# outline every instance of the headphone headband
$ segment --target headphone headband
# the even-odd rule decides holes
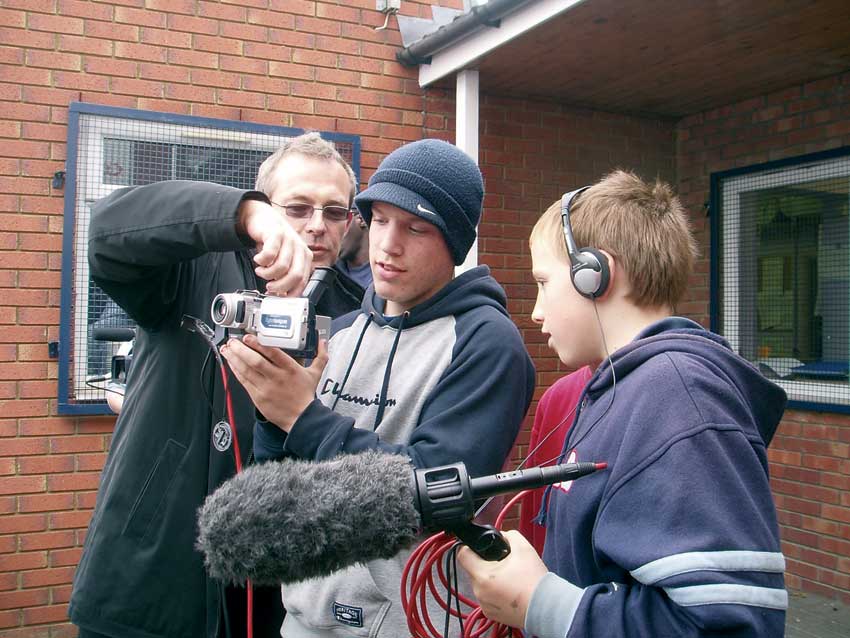
[[[561,204],[561,212],[563,231],[567,250],[571,266],[570,273],[574,287],[582,295],[591,299],[601,296],[607,288],[610,276],[609,266],[606,257],[599,251],[593,248],[578,248],[573,235],[569,217],[570,207],[577,196],[591,187],[585,186],[562,195]]]
[[[590,186],[585,186],[569,192],[563,195],[561,201],[561,214],[563,230],[568,254],[572,265],[575,266],[579,261],[579,251],[572,232],[569,216],[570,208],[573,201],[578,195],[590,188]]]

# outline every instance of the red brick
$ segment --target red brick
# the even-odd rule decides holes
[[[0,494],[19,494],[26,493],[43,492],[45,488],[45,477],[6,477],[0,484]],[[15,454],[11,451],[7,453],[4,449],[4,453]]]
[[[348,104],[324,100],[317,100],[315,104],[315,113],[318,115],[327,115],[335,117],[355,119],[359,118],[359,111],[360,107],[356,104]]]
[[[21,513],[48,512],[55,512],[65,510],[73,509],[75,499],[73,494],[68,493],[50,494],[44,493],[37,495],[27,495],[19,497],[19,509]]]
[[[40,86],[49,85],[51,81],[51,72],[47,69],[35,69],[21,66],[9,65],[0,65],[0,79],[4,82],[15,83],[27,85],[36,85]],[[5,117],[10,117],[7,113]]]
[[[384,68],[384,64],[380,61],[368,58],[340,54],[338,57],[338,66],[342,69],[353,70],[368,73],[380,73]]]
[[[48,491],[76,491],[90,489],[96,489],[99,482],[99,473],[73,473],[71,474],[64,474],[46,476]]]
[[[191,72],[191,84],[236,89],[240,87],[240,76],[233,73],[225,73],[219,70],[193,69]],[[246,80],[257,78],[245,78]],[[261,82],[266,78],[260,78]]]
[[[294,63],[337,68],[337,60],[338,56],[334,53],[326,52],[321,52],[313,50],[295,49],[292,52],[292,60]]]
[[[19,47],[12,47],[0,46],[0,63],[11,65],[23,65],[25,62],[24,50]]]
[[[291,27],[287,28],[281,28],[277,25],[279,28],[269,28],[268,44],[275,45],[280,52],[275,57],[289,59],[288,51],[286,47],[304,49],[314,49],[316,46],[316,35],[311,33],[296,31]],[[284,45],[282,48],[278,45]]]
[[[0,24],[8,27],[25,28],[26,26],[26,13],[22,11],[4,8],[0,10]]]
[[[224,39],[218,36],[209,36],[197,34],[192,34],[192,49],[198,51],[206,51],[234,55],[241,55],[243,52],[243,43],[239,40],[232,40]]]
[[[355,71],[351,71],[322,67],[316,67],[315,80],[320,83],[344,85],[349,85],[355,87],[360,86],[361,80],[361,74]],[[372,91],[373,99],[380,99],[380,95]]]
[[[11,572],[42,568],[47,566],[47,552],[29,552],[23,553],[7,554],[3,556],[2,563],[2,571]]]
[[[162,63],[166,62],[166,51],[169,57],[177,52],[175,51],[168,51],[161,47],[152,45],[127,42],[115,42],[115,56],[118,58],[125,58],[138,61],[148,61]]]
[[[45,31],[55,33],[63,33],[83,35],[83,20],[63,15],[64,16],[33,13],[27,14],[27,28],[36,31]]]
[[[243,47],[242,52],[246,57],[262,58],[271,61],[285,61],[289,59],[289,53],[287,49],[278,45],[254,42],[246,42]]]
[[[45,605],[48,601],[48,593],[46,589],[38,590],[6,592],[0,593],[0,609],[22,609],[39,605]]]
[[[90,512],[86,511],[70,511],[68,512],[54,513],[49,516],[49,523],[50,529],[68,529],[87,528],[90,518]]]
[[[80,559],[82,552],[82,548],[75,548],[71,549],[55,550],[48,553],[50,567],[72,566],[76,566]]]
[[[20,271],[18,278],[19,286],[23,288],[59,288],[61,284],[61,272],[37,271]],[[26,218],[24,215],[19,218]]]
[[[0,517],[0,534],[41,532],[47,530],[47,517],[43,514],[19,515]]]
[[[61,88],[75,88],[82,91],[91,91],[97,93],[107,93],[108,89],[108,82],[106,78],[94,75],[54,71],[52,75],[54,82],[54,86]],[[99,96],[96,98],[88,98],[91,100],[96,99],[100,104],[108,103],[110,96]],[[81,99],[85,99],[85,94],[82,94]]]
[[[38,416],[46,415],[48,412],[48,401],[41,399],[36,400],[30,400],[0,401],[0,413],[7,417]],[[3,332],[10,332],[10,329]]]
[[[267,42],[269,29],[263,24],[251,24],[222,22],[220,25],[219,37],[226,38],[238,41],[247,40],[258,42]]]
[[[75,458],[71,455],[60,455],[52,454],[47,456],[29,457],[23,457],[18,460],[19,475],[44,474],[75,471]]]
[[[139,65],[135,60],[120,60],[112,58],[87,58],[84,62],[85,71],[92,74],[111,75],[121,76],[131,78],[136,76]]]
[[[32,607],[23,609],[23,622],[27,625],[33,625],[46,623],[67,621],[68,615],[68,610],[67,605],[62,604],[40,607]],[[70,577],[64,582],[70,582]]]
[[[184,100],[188,102],[192,102],[196,100],[202,102],[215,102],[215,90],[208,87],[204,87],[185,85],[165,84],[165,98],[170,99]]]
[[[85,0],[57,0],[57,10],[60,15],[65,16],[71,16],[98,20],[111,21],[113,18],[113,6],[110,4],[93,3]]]
[[[355,8],[329,4],[318,2],[316,5],[316,15],[320,18],[326,18],[342,22],[350,22],[360,24],[362,19],[360,10]]]
[[[295,26],[296,30],[301,31],[332,36],[339,36],[341,32],[339,21],[319,18],[314,18],[306,16],[296,16],[295,21]]]
[[[269,70],[269,62],[265,60],[238,56],[228,56],[223,54],[219,56],[220,60],[220,70],[225,71],[236,72],[242,74],[246,74],[265,75]],[[281,74],[269,73],[272,75],[279,75]]]
[[[105,463],[107,456],[105,452],[101,454],[84,454],[76,455],[76,471],[101,471]]]
[[[308,0],[269,0],[268,7],[271,11],[276,12],[297,14],[311,16],[315,15],[315,2]]]
[[[110,81],[111,90],[122,95],[131,95],[155,98],[161,98],[164,94],[164,85],[160,82],[130,78],[112,77]]]
[[[182,65],[199,68],[217,68],[218,64],[217,56],[207,53],[199,51],[176,50],[172,49],[167,51],[167,60],[168,64],[173,64]]]
[[[96,452],[104,450],[104,439],[102,435],[93,434],[89,435],[78,435],[73,436],[53,437],[50,441],[51,452],[55,454],[64,454],[80,452]]]
[[[242,6],[238,6],[223,4],[216,2],[201,1],[197,3],[198,8],[198,12],[201,17],[219,19],[219,20],[237,22],[245,22],[248,14],[248,10]]]
[[[115,15],[115,22],[131,24],[131,25],[161,28],[165,28],[167,23],[167,14],[146,9],[127,7],[115,7],[114,11]]]
[[[318,79],[316,76],[317,72],[322,70],[321,68],[317,69],[301,64],[295,64],[287,62],[273,61],[268,62],[269,75],[306,80]]]
[[[219,89],[216,91],[218,98],[218,103],[224,105],[242,106],[242,107],[262,109],[266,107],[266,97],[261,94],[252,94],[240,91],[235,91],[224,89]]]
[[[174,31],[185,31],[198,34],[216,35],[218,33],[219,23],[215,20],[205,18],[186,15],[168,15],[168,29]]]

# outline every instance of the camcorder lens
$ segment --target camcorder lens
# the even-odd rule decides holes
[[[216,323],[222,323],[227,316],[227,301],[225,297],[219,295],[215,300],[213,305],[212,312],[213,321]]]

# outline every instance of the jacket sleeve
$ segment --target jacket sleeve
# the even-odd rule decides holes
[[[583,588],[552,575],[542,580],[534,594],[526,616],[526,631],[541,638],[603,635],[617,637],[664,635],[688,637],[711,636],[782,636],[787,598],[783,578],[785,563],[780,548],[762,447],[748,440],[736,424],[707,424],[695,431],[686,432],[612,485],[609,497],[603,500],[594,529],[594,558],[601,569],[617,567],[628,571],[627,582],[596,583]]]
[[[378,449],[409,456],[416,467],[425,468],[463,461],[472,477],[500,471],[517,435],[532,397],[534,386],[534,368],[515,326],[501,315],[499,321],[485,320],[458,337],[451,362],[425,403],[419,421],[407,446],[384,443],[375,432],[354,427],[353,419],[336,414],[315,399],[295,423],[285,442],[285,451],[302,458],[322,460],[344,453],[354,453],[369,449]]]
[[[207,253],[240,250],[246,247],[245,241],[235,232],[236,212],[243,199],[265,199],[263,194],[205,182],[171,181],[121,189],[94,204],[89,232],[89,262],[92,279],[144,328],[153,328],[164,318],[176,296],[183,263]]]

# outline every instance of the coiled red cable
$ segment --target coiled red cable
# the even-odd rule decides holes
[[[444,632],[437,629],[429,615],[427,604],[428,596],[434,599],[453,622],[463,624],[462,638],[483,638],[486,634],[490,638],[523,638],[520,630],[487,619],[478,605],[455,589],[455,585],[446,570],[445,564],[448,554],[459,543],[452,535],[442,532],[430,537],[421,543],[409,557],[402,574],[401,595],[402,606],[407,617],[411,638],[443,638]],[[495,522],[495,527],[500,530],[505,517],[511,509],[529,491],[522,491],[511,498],[501,510]],[[445,617],[439,623],[445,627]],[[453,608],[452,599],[457,602]]]

